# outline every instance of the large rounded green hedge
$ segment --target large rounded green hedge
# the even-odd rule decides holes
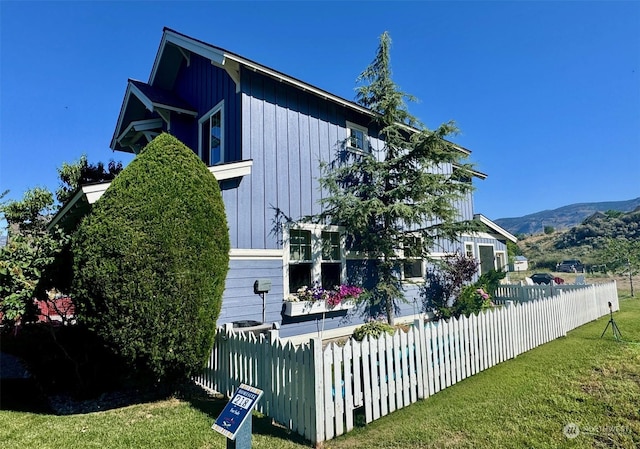
[[[73,295],[77,305],[79,321],[97,333],[107,346],[131,365],[135,373],[150,376],[160,382],[186,379],[203,368],[212,345],[228,267],[229,239],[225,212],[220,190],[216,179],[192,151],[175,138],[167,134],[161,134],[152,141],[116,178],[79,227],[73,241],[74,270]]]

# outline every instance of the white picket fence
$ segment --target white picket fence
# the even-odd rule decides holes
[[[264,394],[258,405],[259,411],[315,443],[320,443],[352,430],[356,416],[360,414],[367,423],[429,396],[466,378],[524,352],[564,335],[569,331],[609,313],[608,303],[611,302],[613,312],[619,309],[615,282],[584,286],[579,289],[559,289],[551,296],[536,300],[520,302],[508,301],[504,305],[467,318],[424,323],[418,319],[407,332],[397,331],[393,336],[385,335],[378,339],[350,340],[342,346],[333,343],[323,348],[321,339],[311,339],[309,343],[297,346],[280,340],[276,329],[258,337],[250,333],[234,333],[229,329],[219,332],[206,371],[195,382],[208,389],[228,395],[242,382],[264,390]]]
[[[558,284],[553,283],[546,285],[500,285],[494,295],[497,300],[512,300],[520,302],[531,301],[541,299],[548,298],[557,294],[561,291],[565,292],[590,287],[590,285],[564,284]]]

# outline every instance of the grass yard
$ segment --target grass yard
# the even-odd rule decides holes
[[[602,340],[600,336],[608,321],[608,317],[575,329],[566,337],[547,344],[465,380],[444,391],[325,444],[329,449],[384,448],[469,448],[526,447],[545,448],[640,447],[640,299],[621,294],[621,311],[613,315],[626,342],[615,342],[610,327]],[[172,399],[84,415],[61,416],[0,410],[0,439],[3,448],[226,448],[226,439],[209,428],[224,404],[217,401]],[[254,448],[301,448],[310,446],[298,437],[270,424],[270,419],[254,417]],[[566,428],[570,434],[576,438],[567,438],[562,431]]]

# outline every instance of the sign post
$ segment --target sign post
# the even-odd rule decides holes
[[[236,390],[234,394],[212,426],[213,429],[227,437],[227,449],[251,449],[252,427],[251,412],[263,393],[263,391],[245,384],[241,384]]]

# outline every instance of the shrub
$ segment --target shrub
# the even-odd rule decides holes
[[[451,308],[449,316],[458,317],[462,315],[469,316],[477,313],[485,309],[492,307],[490,296],[484,288],[478,286],[478,284],[472,284],[463,288],[459,296],[456,300]]]
[[[494,295],[502,279],[506,276],[506,272],[499,270],[490,270],[479,277],[477,281],[464,287],[453,303],[452,307],[447,312],[445,318],[455,317],[459,317],[462,315],[469,316],[494,306],[491,299]]]
[[[366,336],[376,339],[380,337],[386,331],[389,335],[393,335],[396,329],[395,327],[385,322],[379,321],[371,321],[357,328],[356,328],[353,334],[354,339],[358,341],[362,341]]]
[[[422,297],[425,310],[435,313],[436,319],[445,319],[451,317],[451,301],[458,297],[464,285],[471,281],[476,273],[478,268],[478,262],[473,258],[467,257],[459,253],[448,257],[440,264],[428,270],[425,276],[425,283],[420,289],[420,293]]]
[[[493,296],[500,284],[500,281],[505,278],[507,273],[501,270],[490,270],[480,276],[476,282],[477,286],[484,289],[489,295]]]
[[[77,304],[78,320],[97,333],[107,346],[126,361],[134,373],[158,382],[183,380],[196,373],[204,366],[212,344],[228,266],[229,240],[224,206],[217,181],[192,151],[172,136],[163,134],[154,139],[118,176],[79,227],[72,244],[74,263],[73,297]]]

